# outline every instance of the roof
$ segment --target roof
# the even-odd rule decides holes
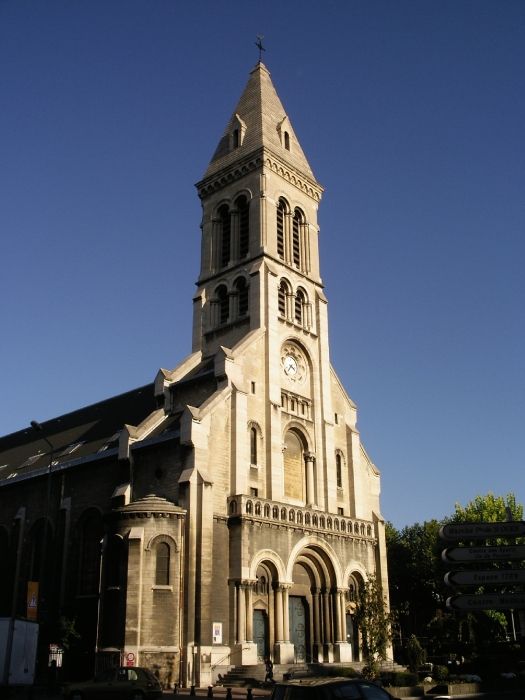
[[[231,117],[204,176],[204,179],[214,175],[221,170],[263,146],[268,148],[279,156],[285,161],[315,182],[315,178],[291,125],[290,121],[273,85],[269,72],[263,63],[259,62],[251,72],[248,82]],[[240,127],[244,134],[239,146],[232,149],[230,142],[231,135],[236,127]],[[290,148],[285,148],[279,131],[280,127],[289,134]]]
[[[57,468],[66,463],[117,449],[120,432],[125,424],[138,425],[156,408],[153,383],[143,386],[42,423],[40,431],[30,427],[0,438],[0,483],[10,480],[35,476],[48,468],[51,462]]]

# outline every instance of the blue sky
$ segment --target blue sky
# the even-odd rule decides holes
[[[191,302],[200,254],[200,205],[193,185],[201,178],[258,56],[255,35],[264,34],[264,60],[318,181],[326,188],[320,210],[322,271],[329,303],[332,362],[359,409],[359,426],[365,446],[382,473],[382,515],[398,527],[448,515],[480,494],[513,492],[525,504],[524,433],[525,405],[525,242],[525,2],[502,0],[310,1],[182,2],[171,0],[0,0],[0,263],[0,431],[3,435],[152,381],[159,367],[173,368],[191,350]]]

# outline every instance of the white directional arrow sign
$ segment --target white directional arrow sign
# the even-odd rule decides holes
[[[520,537],[525,536],[525,521],[503,521],[501,522],[473,522],[451,523],[445,525],[440,528],[439,534],[441,539],[451,541],[492,538],[497,537]]]
[[[516,593],[512,594],[479,595],[459,595],[448,598],[446,602],[447,607],[454,609],[465,610],[505,610],[525,608],[525,593]]]
[[[445,574],[444,580],[446,584],[451,586],[472,585],[507,585],[519,583],[525,583],[525,567],[524,569],[508,570],[503,569],[479,571],[456,571]]]
[[[445,548],[442,553],[442,560],[448,563],[484,561],[495,561],[525,559],[525,545],[511,545],[507,546],[462,547]]]

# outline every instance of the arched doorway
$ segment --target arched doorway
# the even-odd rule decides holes
[[[360,651],[360,637],[359,630],[354,618],[356,606],[359,594],[359,590],[363,580],[361,575],[356,572],[349,576],[347,583],[346,602],[346,642],[351,645],[352,655],[352,661],[359,661],[361,656]]]
[[[322,662],[333,662],[335,646],[344,641],[344,625],[340,593],[337,587],[334,567],[327,552],[315,545],[309,545],[300,551],[296,557],[293,567],[293,583],[288,595],[289,638],[293,648],[294,659],[298,663],[315,661]]]
[[[257,648],[257,662],[262,663],[267,656],[271,654],[270,626],[269,622],[270,600],[272,573],[270,569],[262,563],[257,569],[256,581],[253,587],[253,640]]]

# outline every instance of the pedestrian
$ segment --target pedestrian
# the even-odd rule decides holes
[[[265,658],[265,670],[266,668],[265,682],[269,682],[272,683],[274,682],[273,675],[273,664],[270,657],[269,656]]]

